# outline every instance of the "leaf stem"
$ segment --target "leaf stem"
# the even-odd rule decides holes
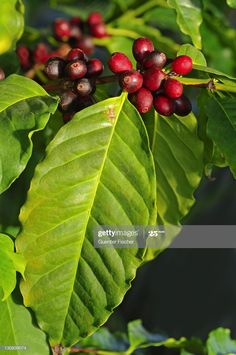
[[[75,348],[71,348],[70,351],[70,353],[88,353],[92,354],[90,353],[97,354],[98,352],[98,350],[92,349],[83,349]]]

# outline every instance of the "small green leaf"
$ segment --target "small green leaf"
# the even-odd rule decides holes
[[[228,78],[232,80],[236,80],[236,78],[229,75],[213,68],[211,68],[209,67],[196,64],[194,64],[193,67],[193,69],[201,71],[218,76],[219,77],[224,77]]]
[[[192,38],[193,43],[197,48],[201,49],[201,41],[200,26],[202,22],[202,18],[201,3],[199,0],[167,0],[169,6],[175,9],[177,14],[177,22],[182,32],[188,35]]]
[[[21,36],[23,32],[24,26],[24,6],[22,0],[1,0],[0,3],[0,54],[8,51],[12,48],[13,50],[16,44],[16,43]]]
[[[236,8],[236,0],[227,0],[228,7],[229,6],[233,8]]]
[[[236,157],[235,153],[236,147],[236,118],[235,114],[236,106],[236,99],[234,98],[210,96],[206,102],[205,108],[208,119],[207,132],[209,136],[218,147],[222,153],[225,157],[234,176],[236,179]]]
[[[134,248],[130,249],[101,248],[95,250],[93,242],[93,229],[98,225],[147,225],[155,223],[156,213],[156,201],[155,170],[144,124],[136,109],[128,102],[126,93],[121,95],[98,103],[79,112],[68,124],[61,128],[52,142],[48,146],[46,159],[37,166],[26,203],[21,212],[22,232],[17,238],[17,249],[23,253],[27,262],[25,275],[26,280],[22,282],[21,288],[25,304],[34,310],[40,326],[49,334],[51,345],[61,344],[70,346],[95,331],[110,315],[114,308],[121,302],[135,275],[137,267],[142,263],[144,250]]]
[[[32,143],[31,138],[33,133],[43,129],[46,125],[49,119],[51,113],[55,111],[57,107],[57,99],[50,97],[42,87],[32,80],[22,76],[12,75],[0,82],[0,193],[7,189],[11,184],[21,173],[24,169],[32,153]]]
[[[21,346],[25,347],[25,348],[8,351],[1,348],[1,353],[6,354],[10,353],[14,355],[23,355],[27,354],[34,355],[47,355],[51,354],[48,346],[46,340],[46,335],[40,330],[33,325],[30,313],[19,301],[14,294],[14,299],[12,296],[8,297],[5,301],[0,301],[0,315],[1,313],[0,322],[0,341],[1,347],[6,346],[12,347],[13,346]],[[0,300],[3,295],[1,288],[0,287]]]
[[[15,288],[16,284],[16,271],[20,272],[24,276],[25,265],[25,261],[22,255],[18,254],[14,252],[14,244],[10,237],[4,234],[0,233],[0,286],[3,290],[4,294],[3,300],[6,300]]]
[[[178,56],[183,55],[187,55],[192,58],[193,64],[195,64],[199,65],[206,66],[207,64],[206,60],[202,52],[190,44],[185,44],[181,46],[177,54]]]
[[[231,339],[230,333],[229,329],[222,328],[218,328],[218,329],[212,331],[209,335],[207,342],[207,347],[208,355],[224,355],[235,354],[236,352],[236,341]]]

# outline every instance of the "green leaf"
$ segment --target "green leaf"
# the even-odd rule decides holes
[[[180,28],[183,33],[189,35],[192,39],[193,43],[197,48],[201,49],[201,41],[200,26],[202,22],[201,2],[198,0],[167,0],[169,6],[175,9],[177,14],[177,22]]]
[[[23,349],[13,350],[9,351],[1,349],[1,353],[5,354],[10,353],[13,355],[23,355],[27,354],[34,355],[49,355],[50,351],[46,341],[46,337],[44,333],[33,325],[30,313],[26,308],[17,301],[11,296],[4,301],[0,301],[0,315],[1,313],[0,322],[0,342],[1,346],[23,346],[27,349]],[[1,299],[3,294],[0,288],[0,297]]]
[[[175,115],[170,117],[159,116],[154,110],[149,114],[147,114],[144,118],[149,134],[153,154],[155,163],[157,180],[157,224],[171,224],[175,226],[179,225],[180,221],[189,211],[195,201],[193,194],[200,182],[203,169],[203,144],[198,137],[197,132],[197,120],[193,113],[185,117],[179,117]]]
[[[205,108],[208,119],[207,132],[209,136],[218,147],[222,153],[225,157],[234,176],[236,179],[236,158],[235,154],[236,146],[236,118],[235,114],[236,106],[236,97],[231,98],[225,97],[222,98],[217,96],[217,97],[212,95],[207,99]]]
[[[218,328],[210,333],[207,342],[207,347],[208,355],[224,355],[235,354],[236,352],[236,341],[231,339],[230,333],[229,329],[222,328]]]
[[[14,253],[14,244],[10,237],[4,234],[0,233],[0,286],[3,290],[4,294],[3,300],[6,300],[15,288],[16,284],[16,272],[19,271],[24,276],[25,265],[25,261],[22,255]]]
[[[199,65],[206,66],[207,64],[206,60],[202,52],[190,44],[185,44],[181,46],[177,54],[178,56],[183,55],[187,55],[192,58],[193,64],[195,64]]]
[[[21,36],[23,32],[24,26],[24,6],[22,0],[1,0],[0,3],[0,54],[1,54],[15,48],[16,43]]]
[[[121,302],[135,275],[137,267],[141,264],[144,252],[140,249],[117,249],[105,248],[95,249],[93,243],[93,229],[98,225],[145,225],[154,224],[156,215],[155,202],[156,194],[154,166],[143,121],[138,113],[126,98],[126,93],[120,96],[100,102],[78,113],[73,120],[62,128],[48,147],[46,159],[38,165],[29,193],[28,200],[21,212],[22,232],[16,241],[18,250],[22,252],[27,261],[26,280],[22,282],[21,287],[25,304],[34,310],[40,326],[48,334],[53,345],[61,343],[69,346],[96,330],[110,315],[114,308]]]
[[[228,7],[229,6],[233,8],[236,8],[236,0],[227,0]]]
[[[49,96],[43,88],[35,82],[22,76],[13,75],[0,82],[0,170],[0,193],[7,189],[10,185],[21,173],[24,169],[32,153],[32,143],[31,138],[33,133],[43,129],[46,125],[49,119],[51,113],[55,111],[57,107],[57,100]]]
[[[193,69],[201,71],[218,76],[219,77],[224,77],[228,78],[232,80],[236,80],[236,78],[229,75],[213,68],[208,67],[196,64],[194,64],[193,67]]]

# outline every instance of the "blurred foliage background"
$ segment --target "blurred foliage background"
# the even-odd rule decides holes
[[[236,334],[236,288],[235,284],[236,250],[174,250],[169,249],[162,254],[154,261],[146,265],[138,271],[138,276],[123,303],[107,323],[113,330],[124,329],[127,322],[133,319],[141,318],[148,329],[163,331],[174,337],[194,335],[204,337],[210,329],[221,326],[230,327],[235,338]],[[125,15],[129,16],[130,6],[135,8],[144,2],[135,0],[120,0],[116,1],[108,0],[53,0],[49,1],[25,0],[26,14],[26,32],[21,41],[27,41],[27,36],[34,36],[37,40],[39,35],[48,39],[52,22],[56,17],[67,17],[79,15],[85,19],[89,12],[97,10],[102,12],[110,26],[118,21],[126,21],[126,30],[137,31],[142,35],[155,37],[156,47],[166,51],[170,56],[175,54],[180,43],[191,43],[191,38],[180,31],[176,23],[175,11],[165,6],[166,0],[157,0],[156,3],[162,5],[151,9],[134,21],[127,22]],[[236,77],[236,10],[230,9],[223,0],[202,0],[204,10],[203,22],[200,29],[202,37],[202,50],[207,59],[208,65]],[[188,217],[184,220],[184,224],[235,224],[236,196],[235,182],[228,169],[220,169],[214,168],[211,179],[205,177],[196,193],[196,203]],[[45,141],[36,134],[34,138],[36,145],[34,154],[27,169],[9,191],[4,193],[0,201],[0,223],[5,227],[10,224],[12,233],[18,229],[17,215],[20,207],[24,201],[35,164],[44,154]],[[106,45],[108,49],[125,51],[131,54],[132,38],[121,36],[121,32],[114,32],[115,36]],[[105,50],[98,49],[99,55],[106,59],[109,53]],[[154,27],[148,27],[143,24],[149,24]],[[17,192],[17,199],[13,198]],[[35,33],[32,28],[36,29]]]

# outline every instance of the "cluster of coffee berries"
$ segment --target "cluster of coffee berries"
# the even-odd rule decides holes
[[[53,50],[48,44],[41,42],[34,47],[36,48],[31,49],[25,45],[21,45],[17,47],[16,51],[19,62],[22,70],[26,71],[32,68],[36,65],[40,64],[44,64],[52,57],[59,56],[63,56],[65,50],[69,51],[70,47],[67,49],[64,48],[64,46],[60,46],[57,50]]]
[[[50,58],[45,65],[45,72],[48,78],[52,80],[56,80],[61,79],[59,87],[62,92],[60,96],[60,103],[59,107],[63,114],[64,121],[69,121],[76,112],[92,104],[93,103],[92,96],[96,89],[96,79],[103,71],[104,67],[102,62],[98,59],[88,59],[85,53],[79,48],[75,48],[70,51],[65,59],[58,57]]]
[[[151,110],[152,105],[158,113],[165,116],[169,116],[175,113],[180,116],[186,116],[191,112],[192,108],[191,103],[187,97],[183,95],[183,85],[177,80],[173,78],[175,76],[186,75],[192,71],[192,60],[189,56],[183,55],[178,57],[171,61],[167,59],[165,53],[155,50],[154,46],[151,40],[147,38],[139,38],[133,42],[133,55],[137,62],[137,69],[134,71],[131,61],[124,53],[118,52],[113,53],[108,62],[109,67],[112,72],[118,75],[120,87],[129,93],[130,100],[136,107],[140,113],[145,113]],[[169,65],[171,69],[168,69]]]
[[[101,13],[97,12],[92,12],[87,19],[87,21],[83,21],[80,17],[73,17],[69,20],[59,18],[54,21],[53,28],[53,32],[55,37],[58,41],[65,42],[69,43],[72,47],[81,48],[88,56],[93,52],[94,48],[92,37],[103,38],[108,36],[105,24]]]

